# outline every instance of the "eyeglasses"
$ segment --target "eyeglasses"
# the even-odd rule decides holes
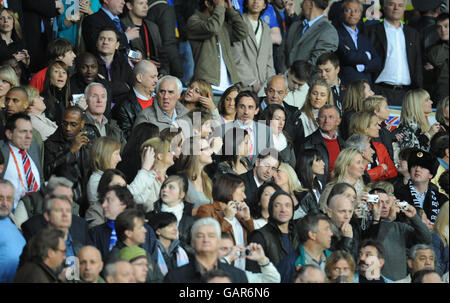
[[[261,164],[260,162],[260,167],[267,168],[265,169],[270,169],[273,171],[271,172],[278,173],[279,171],[280,170],[276,167],[274,167],[267,163],[262,162]]]

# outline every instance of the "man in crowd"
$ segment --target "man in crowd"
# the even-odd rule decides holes
[[[297,283],[325,283],[326,278],[325,274],[321,268],[317,265],[313,264],[305,264],[305,265],[301,267],[297,273],[297,275],[294,282]]]
[[[342,114],[342,105],[345,94],[345,88],[339,77],[340,67],[340,63],[338,55],[335,53],[331,52],[322,54],[317,60],[316,64],[319,72],[319,76],[330,86],[333,94],[333,99],[334,103],[338,108],[340,113]]]
[[[304,60],[295,60],[289,68],[286,74],[288,80],[288,84],[289,92],[284,100],[288,104],[296,107],[301,110],[305,102],[309,89],[308,81],[309,82],[313,74],[314,66]]]
[[[105,279],[107,283],[136,283],[132,266],[129,261],[117,259],[105,265],[104,274]]]
[[[103,263],[100,252],[98,249],[92,246],[85,246],[80,249],[77,256],[79,260],[79,266],[81,282],[92,283],[105,283],[104,279],[100,275],[101,270],[102,272],[103,267]]]
[[[196,221],[192,227],[191,232],[191,244],[195,251],[195,254],[191,262],[181,267],[179,267],[168,272],[164,279],[164,282],[175,283],[184,283],[188,280],[190,283],[201,282],[203,277],[209,272],[219,269],[224,271],[230,275],[232,283],[247,283],[248,281],[245,272],[228,264],[219,261],[218,252],[220,244],[221,230],[219,223],[214,218],[203,218]]]
[[[406,7],[406,0],[386,0],[383,7],[384,21],[365,28],[365,33],[369,38],[376,51],[380,55],[382,62],[382,67],[381,72],[375,73],[373,78],[375,83],[374,90],[377,95],[382,95],[387,97],[389,105],[394,105],[401,106],[403,101],[403,97],[408,90],[423,87],[423,82],[422,63],[420,37],[417,31],[407,25],[402,24],[401,19],[403,18]]]
[[[303,147],[305,149],[315,148],[322,154],[322,158],[325,163],[325,174],[319,177],[322,184],[326,184],[331,177],[331,174],[334,169],[334,164],[337,157],[344,145],[344,141],[337,131],[339,125],[341,121],[339,110],[335,105],[324,105],[319,111],[317,121],[319,126],[317,130],[305,139]]]
[[[302,21],[294,22],[289,29],[275,57],[278,66],[283,74],[293,62],[297,60],[304,60],[315,65],[318,57],[323,53],[336,51],[339,42],[338,35],[336,30],[325,16],[324,11],[328,5],[329,0],[304,0],[302,3],[302,13],[306,18]]]
[[[385,277],[381,273],[385,263],[385,249],[383,245],[379,242],[375,240],[369,239],[365,239],[361,244],[359,251],[359,255],[357,259],[357,266],[358,272],[355,276],[355,283],[393,283],[393,281]]]
[[[449,141],[449,135],[440,135],[443,133],[438,133],[439,135],[432,137],[430,151],[437,159],[439,163],[439,166],[436,173],[431,182],[438,187],[440,192],[445,195],[444,191],[439,184],[439,178],[445,171],[449,169],[450,154]]]
[[[435,255],[433,249],[430,245],[421,244],[417,244],[410,248],[408,254],[408,266],[410,274],[403,279],[394,282],[399,283],[412,283],[412,277],[419,271],[424,269],[433,270],[435,269]]]
[[[11,212],[14,199],[14,187],[11,182],[0,178],[0,231],[1,229],[0,238],[0,283],[8,283],[13,281],[19,262],[19,258],[26,243],[26,242],[19,229],[16,225],[12,216]]]
[[[137,116],[142,110],[153,105],[155,88],[158,81],[158,73],[157,66],[152,61],[146,60],[142,60],[136,64],[133,70],[133,86],[128,95],[120,104],[115,105],[113,111],[113,115],[123,132],[126,139],[128,139],[130,135]]]

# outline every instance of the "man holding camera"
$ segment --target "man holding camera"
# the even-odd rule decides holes
[[[402,279],[407,276],[407,249],[417,243],[431,244],[431,234],[426,226],[418,215],[416,210],[413,206],[409,204],[402,207],[398,204],[398,200],[394,196],[390,196],[382,189],[376,188],[369,193],[378,195],[378,202],[367,203],[372,211],[373,219],[372,223],[363,236],[365,239],[370,238],[378,240],[384,247],[386,251],[384,268],[382,270],[382,275],[389,279],[394,281]],[[400,212],[404,214],[409,222],[407,223],[396,221],[397,216]]]

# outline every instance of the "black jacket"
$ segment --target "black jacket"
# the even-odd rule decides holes
[[[324,163],[325,161],[325,174],[318,177],[323,184],[329,183],[328,182],[330,168],[329,161],[329,154],[327,146],[321,134],[320,129],[317,129],[316,131],[306,138],[302,148],[305,149],[315,148],[321,153]],[[344,141],[339,134],[337,138],[339,146],[341,150],[343,149]]]
[[[306,190],[308,191],[298,191],[294,193],[296,198],[299,202],[299,207],[303,207],[302,208],[306,214],[319,214],[320,212],[318,205],[318,201],[316,201],[315,194],[310,190]]]
[[[13,32],[12,37],[13,42],[8,45],[6,43],[3,39],[0,39],[0,61],[6,60],[11,58],[13,54],[14,54],[21,50],[26,48],[25,42],[23,39],[19,39],[15,33],[16,32]]]
[[[203,283],[202,278],[200,272],[196,268],[196,262],[194,258],[190,263],[178,268],[168,272],[164,279],[164,282],[169,283]],[[249,283],[245,272],[231,265],[221,262],[217,259],[217,265],[218,269],[222,270],[230,275],[232,283]]]
[[[183,77],[183,67],[179,53],[178,41],[175,35],[175,30],[176,16],[174,7],[173,7],[166,3],[161,3],[153,6],[151,5],[159,0],[149,0],[148,5],[153,7],[149,10],[146,18],[150,21],[155,22],[158,26],[162,41],[162,48],[167,52],[167,56],[170,63],[170,74],[180,79]]]
[[[128,93],[127,97],[123,99],[121,103],[115,105],[112,112],[112,117],[116,120],[126,139],[128,139],[131,134],[132,129],[137,116],[142,109],[142,108],[134,92],[133,88],[131,88]]]
[[[407,58],[411,81],[411,88],[423,88],[423,73],[420,36],[417,31],[408,25],[404,25],[403,30],[405,38]],[[378,55],[380,55],[382,63],[382,68],[377,72],[372,75],[374,81],[376,80],[383,69],[386,62],[387,50],[387,39],[383,22],[364,28],[366,34],[371,41]]]
[[[110,119],[109,119],[107,123],[105,125],[106,136],[113,138],[120,142],[122,150],[125,147],[126,143],[126,141],[122,131],[117,124],[116,120]],[[85,114],[85,129],[88,133],[92,133],[92,139],[96,140],[94,139],[101,137],[100,131],[98,129],[95,124],[95,122],[93,118],[87,114]]]
[[[254,179],[254,170],[252,169],[245,173],[238,176],[243,180],[245,187],[246,203],[253,206],[253,202],[255,198],[256,192],[258,188],[258,187]]]
[[[379,137],[374,139],[375,142],[379,142],[383,143],[387,150],[392,161],[393,160],[394,162],[394,155],[392,143],[393,141],[393,136],[391,132],[386,128],[386,124],[383,122],[381,126],[381,128],[379,132]]]
[[[16,283],[57,283],[62,282],[58,278],[55,273],[52,269],[42,262],[38,263],[34,262],[28,262],[19,267],[13,282]]]

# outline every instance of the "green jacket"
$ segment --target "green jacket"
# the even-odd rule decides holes
[[[304,247],[303,246],[301,243],[299,246],[299,257],[296,259],[295,264],[296,268],[298,268],[297,270],[302,266],[306,264]],[[323,251],[326,258],[328,258],[331,253],[331,251],[327,249]]]
[[[207,18],[203,13],[198,10],[188,19],[187,26],[188,39],[191,45],[195,64],[194,76],[207,81],[214,85],[218,86],[220,81],[220,58],[219,41],[221,45],[223,57],[225,63],[232,83],[239,83],[240,79],[236,71],[236,66],[232,54],[231,47],[233,42],[241,41],[247,38],[248,34],[248,27],[239,12],[233,8],[226,8],[222,6],[216,6],[211,17]]]

